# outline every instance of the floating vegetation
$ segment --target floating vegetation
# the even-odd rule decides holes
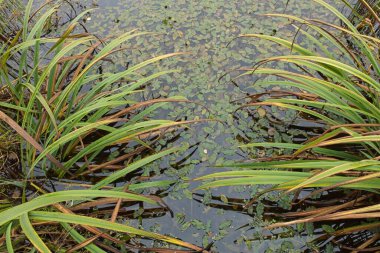
[[[328,242],[343,250],[362,251],[378,251],[380,242],[377,228],[379,227],[379,189],[380,185],[379,172],[379,129],[380,119],[378,94],[380,87],[378,80],[380,74],[378,39],[375,32],[366,32],[355,25],[333,6],[322,0],[313,0],[332,13],[343,23],[339,26],[319,19],[308,19],[286,14],[270,14],[266,16],[292,20],[297,33],[293,40],[288,40],[278,37],[259,34],[247,34],[240,36],[263,40],[280,45],[290,50],[291,54],[271,57],[257,63],[254,68],[246,69],[245,75],[261,76],[260,81],[255,82],[255,86],[265,87],[269,90],[264,94],[251,94],[256,99],[240,108],[254,107],[269,113],[271,108],[278,107],[298,112],[297,121],[315,128],[315,132],[305,141],[290,143],[255,143],[244,145],[244,148],[270,148],[290,150],[292,153],[259,159],[253,162],[240,163],[229,166],[240,170],[220,172],[198,178],[200,180],[217,179],[202,185],[197,189],[242,185],[275,185],[262,192],[245,205],[248,207],[268,192],[283,190],[290,195],[292,200],[287,212],[283,213],[284,222],[278,221],[265,226],[270,229],[307,223],[322,223],[325,232],[317,237],[318,247],[332,247]],[[374,25],[379,21],[378,13],[366,1],[360,1]],[[287,66],[297,67],[298,71],[288,71]],[[314,47],[303,47],[311,43]],[[333,44],[336,50],[329,50]],[[270,87],[281,87],[274,90]],[[286,65],[282,67],[276,63]]]
[[[35,0],[26,5],[14,0],[0,0],[0,131],[1,135],[0,158],[2,165],[0,172],[0,251],[18,252],[287,252],[354,250],[369,251],[377,247],[377,216],[371,220],[358,216],[378,214],[361,209],[378,202],[378,179],[376,175],[378,145],[371,139],[377,130],[377,103],[367,108],[368,104],[376,101],[377,94],[368,84],[377,83],[377,51],[377,15],[368,15],[377,11],[378,1],[359,1],[343,11],[351,22],[346,22],[338,12],[326,11],[321,1],[251,1],[247,0],[173,1],[153,1],[63,0],[53,1]],[[215,172],[212,166],[250,159],[250,163],[235,163],[236,171],[205,176],[201,179],[218,179],[204,184],[190,179]],[[334,143],[357,137],[366,137],[365,143]],[[245,75],[236,70],[243,66],[250,66],[254,60],[259,64],[245,69]],[[334,1],[334,8],[341,10],[347,1]],[[366,43],[373,56],[361,54]],[[274,12],[283,13],[269,18],[260,14]],[[346,65],[360,70],[347,73]],[[219,181],[219,176],[235,178]],[[253,76],[255,85],[247,85]],[[212,187],[229,184],[228,188]],[[203,192],[191,191],[203,187]],[[285,195],[281,190],[293,191]]]

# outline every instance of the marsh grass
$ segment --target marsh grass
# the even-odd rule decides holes
[[[0,100],[0,118],[9,131],[17,137],[19,166],[21,170],[13,179],[20,194],[14,197],[18,200],[1,202],[0,223],[0,248],[9,252],[36,251],[43,252],[59,252],[85,249],[91,252],[117,251],[123,249],[140,249],[147,247],[137,241],[137,237],[148,238],[198,251],[203,249],[174,238],[138,229],[119,221],[120,208],[150,205],[164,205],[159,197],[136,193],[134,189],[142,190],[151,187],[168,187],[172,182],[165,181],[153,182],[136,181],[115,185],[148,164],[181,149],[177,147],[155,152],[152,144],[163,136],[166,130],[174,131],[189,122],[150,119],[150,115],[156,110],[168,103],[189,101],[182,97],[165,98],[139,102],[136,95],[155,78],[172,73],[177,70],[163,71],[146,75],[139,71],[145,67],[182,54],[176,53],[159,56],[134,65],[118,72],[100,72],[101,64],[112,64],[111,57],[113,53],[128,49],[128,42],[139,36],[153,36],[152,34],[133,31],[101,40],[87,33],[76,33],[76,27],[86,12],[79,15],[70,22],[59,37],[45,36],[50,20],[60,6],[44,6],[36,13],[32,12],[33,1],[29,1],[25,8],[21,28],[12,36],[6,37],[0,45],[0,80],[3,89],[7,91],[7,99]],[[93,177],[94,183],[76,184],[76,190],[64,190],[53,192],[49,184],[50,179],[69,184],[75,180],[86,180],[85,175],[90,174],[95,175],[100,170],[102,177]],[[111,215],[91,215],[92,207],[111,205]],[[122,240],[112,236],[109,232],[128,235]],[[75,213],[74,209],[90,212]],[[11,179],[4,184],[12,185]],[[98,158],[106,156],[106,160]]]
[[[317,136],[312,136],[304,143],[255,143],[244,145],[243,148],[273,148],[281,150],[290,150],[293,154],[259,159],[255,162],[227,165],[238,170],[220,172],[198,178],[200,180],[215,180],[204,184],[197,189],[203,189],[226,186],[249,185],[276,185],[262,193],[281,190],[292,197],[291,209],[284,222],[276,222],[267,228],[274,228],[308,222],[315,222],[333,224],[333,230],[321,237],[332,241],[343,249],[374,250],[378,248],[378,233],[372,229],[379,225],[380,211],[379,199],[380,181],[380,139],[379,135],[380,125],[379,97],[380,87],[379,78],[380,74],[379,41],[376,30],[379,24],[378,9],[372,9],[370,4],[362,0],[355,8],[350,6],[351,10],[359,11],[367,16],[357,16],[359,23],[354,24],[337,9],[322,0],[314,0],[340,21],[340,26],[316,19],[307,19],[285,14],[269,14],[267,18],[276,17],[291,21],[298,37],[290,41],[278,37],[260,34],[245,34],[240,37],[261,39],[278,44],[290,50],[291,54],[273,57],[261,61],[252,68],[246,68],[244,76],[253,75],[262,79],[255,83],[255,87],[263,87],[268,90],[269,98],[255,97],[256,101],[243,105],[240,109],[251,107],[268,109],[276,107],[297,111],[299,121],[324,127],[316,127]],[[349,245],[341,245],[340,240],[351,236],[357,238]],[[294,71],[276,67],[276,63],[284,64]],[[280,91],[271,88],[280,86]],[[251,205],[257,198],[246,204]]]
[[[378,20],[375,19],[379,12],[380,8],[380,2],[377,0],[368,0],[366,1],[358,1],[352,6],[348,4],[348,9],[349,13],[348,18],[353,24],[357,26],[357,29],[363,34],[372,35],[374,34],[379,35],[379,27]],[[372,11],[368,9],[368,5],[372,10]]]

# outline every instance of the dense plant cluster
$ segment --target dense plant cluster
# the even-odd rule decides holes
[[[107,252],[103,249],[114,251],[121,248],[139,249],[143,245],[133,238],[140,236],[196,250],[201,248],[170,237],[135,228],[120,220],[121,209],[141,205],[162,205],[160,197],[140,194],[145,189],[151,187],[166,187],[172,183],[166,181],[154,182],[139,180],[116,187],[116,183],[150,162],[177,151],[177,147],[152,153],[153,145],[169,128],[172,132],[186,122],[150,119],[150,114],[168,102],[188,102],[183,97],[174,97],[140,101],[137,96],[151,80],[175,71],[163,71],[144,76],[138,71],[146,66],[177,55],[174,53],[156,57],[119,71],[103,72],[100,65],[106,62],[112,64],[112,53],[128,49],[128,42],[137,36],[149,36],[149,34],[132,31],[103,40],[86,33],[77,33],[76,27],[88,12],[83,12],[68,23],[62,34],[57,37],[48,36],[47,31],[59,6],[43,5],[36,13],[32,12],[33,1],[29,1],[26,7],[21,27],[16,33],[3,38],[0,47],[0,81],[7,98],[1,101],[0,118],[9,130],[18,136],[19,147],[18,157],[20,169],[14,176],[1,184],[18,186],[15,194],[8,200],[0,203],[3,209],[0,215],[1,251],[14,252],[36,250],[43,252],[77,251],[83,248],[91,252]],[[50,189],[50,179],[62,184],[78,183],[76,190],[54,189]],[[84,215],[87,211],[103,204],[108,207],[104,215]],[[128,235],[129,239],[113,237],[108,231],[120,232]],[[94,184],[80,184],[81,180],[90,179]],[[67,235],[69,239],[60,241],[59,238]]]
[[[190,103],[182,96],[143,99],[144,89],[151,84],[158,87],[157,78],[168,75],[178,76],[178,70],[162,70],[158,63],[183,54],[170,53],[132,64],[117,64],[113,61],[118,53],[134,49],[134,43],[143,44],[143,37],[152,33],[132,31],[101,39],[77,27],[90,18],[89,9],[62,22],[58,17],[59,5],[49,1],[34,11],[32,0],[23,9],[19,1],[0,1],[0,163],[0,192],[4,197],[0,198],[0,252],[208,252],[212,245],[207,236],[203,237],[203,248],[172,237],[144,230],[127,218],[140,219],[149,211],[172,212],[159,195],[148,193],[152,189],[167,189],[174,185],[184,190],[187,197],[210,207],[219,207],[212,200],[218,200],[225,210],[233,210],[255,216],[251,226],[268,225],[264,229],[287,227],[316,232],[313,246],[321,248],[330,242],[341,249],[353,251],[378,251],[380,246],[379,228],[380,224],[380,109],[379,0],[359,0],[354,6],[344,0],[349,15],[322,0],[313,0],[339,21],[340,25],[319,19],[303,18],[289,14],[268,14],[266,18],[278,18],[290,22],[295,34],[293,39],[277,38],[275,28],[271,34],[242,34],[239,39],[258,39],[262,45],[269,43],[277,44],[290,54],[264,59],[251,68],[244,68],[238,79],[247,80],[253,76],[255,80],[252,90],[259,92],[248,94],[249,101],[237,110],[243,114],[248,107],[262,118],[270,115],[279,122],[288,122],[287,115],[296,115],[297,124],[311,126],[303,133],[307,140],[293,138],[293,143],[279,142],[248,143],[240,148],[259,155],[248,162],[217,166],[235,169],[206,175],[196,179],[204,182],[195,190],[231,186],[261,186],[252,190],[254,197],[249,200],[222,195],[218,198],[209,191],[203,194],[190,192],[187,175],[182,176],[180,184],[169,180],[154,181],[143,169],[153,162],[180,151],[181,147],[167,147],[168,137],[186,124],[199,122],[198,117],[191,121],[161,120],[154,113],[160,109],[167,110],[168,103]],[[192,226],[212,235],[211,221],[206,224],[196,219],[185,221],[185,214],[176,213],[176,219],[183,231]],[[223,240],[233,220],[223,220],[212,240]],[[230,103],[226,118],[214,121],[234,121],[229,113],[239,99]],[[171,16],[162,20],[162,25],[172,28],[176,25]],[[217,69],[210,61],[199,64],[204,70]],[[315,223],[323,232],[312,231],[308,225]],[[200,28],[206,39],[210,28],[206,25]],[[173,40],[188,36],[177,30]],[[295,134],[285,133],[281,141],[292,139]],[[269,127],[268,134],[274,136],[279,128]],[[210,151],[206,148],[200,151],[206,160]],[[204,131],[212,135],[215,129],[205,126]],[[184,95],[193,93],[191,87],[186,87]],[[217,162],[217,154],[212,154],[211,164]],[[169,86],[165,86],[161,94],[169,94]],[[221,78],[233,82],[229,73]],[[292,247],[282,244],[281,249],[285,251]],[[191,95],[202,100],[205,94]],[[225,25],[235,31],[231,21]],[[143,240],[150,239],[157,248]],[[232,55],[223,47],[226,57]],[[187,39],[184,44],[188,48],[191,43]],[[202,89],[207,90],[212,86],[205,85]],[[199,77],[198,82],[208,82]],[[211,2],[210,10],[216,7]]]
[[[380,86],[379,79],[380,75],[379,44],[377,29],[380,20],[378,16],[378,6],[361,0],[356,7],[348,5],[353,13],[350,20],[333,6],[322,0],[314,0],[341,21],[341,26],[316,19],[308,19],[286,14],[270,14],[266,16],[291,20],[297,34],[294,40],[286,40],[278,37],[259,34],[246,34],[241,37],[257,38],[278,44],[292,51],[290,55],[275,56],[258,62],[254,68],[247,69],[245,75],[262,76],[261,80],[254,85],[268,89],[269,98],[254,94],[256,101],[245,105],[241,108],[251,107],[262,108],[280,107],[298,112],[298,121],[314,127],[308,140],[301,143],[254,143],[243,146],[254,148],[275,148],[294,151],[289,155],[282,155],[245,163],[232,165],[236,170],[207,175],[199,179],[218,179],[201,185],[201,189],[225,186],[275,184],[270,190],[283,190],[294,198],[291,207],[285,218],[295,218],[291,221],[277,222],[267,228],[272,228],[308,222],[319,222],[324,224],[330,220],[336,223],[331,231],[321,238],[331,238],[339,247],[341,239],[352,237],[351,247],[342,247],[353,250],[356,246],[360,249],[374,250],[378,248],[379,237],[377,229],[379,225],[380,153],[379,138],[380,122],[379,98]],[[295,66],[296,70],[292,71],[278,67],[274,63],[284,63],[288,66]],[[306,41],[313,47],[304,47],[302,43]],[[271,87],[281,87],[275,90]]]

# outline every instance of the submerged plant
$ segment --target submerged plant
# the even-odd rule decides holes
[[[368,23],[355,25],[333,6],[322,0],[314,0],[341,21],[341,26],[330,23],[324,20],[302,18],[286,14],[270,14],[266,16],[290,20],[300,37],[288,40],[274,36],[258,34],[245,34],[240,37],[258,38],[275,43],[291,50],[292,54],[268,58],[260,62],[253,68],[247,69],[245,74],[270,78],[255,83],[255,87],[260,86],[268,89],[269,98],[260,99],[260,95],[254,94],[256,100],[242,107],[259,107],[263,108],[278,107],[298,111],[298,121],[316,124],[314,131],[318,133],[302,143],[254,143],[243,146],[254,148],[275,148],[292,151],[292,155],[286,155],[228,166],[240,169],[216,173],[199,178],[203,180],[216,179],[215,181],[204,183],[199,189],[227,186],[246,185],[276,185],[269,190],[282,190],[293,194],[292,212],[283,216],[297,218],[288,222],[278,222],[269,226],[271,228],[307,222],[342,221],[343,226],[337,226],[327,236],[339,244],[338,239],[345,235],[361,231],[370,232],[352,243],[357,249],[373,250],[378,249],[379,235],[375,228],[380,226],[380,202],[380,175],[380,105],[379,98],[380,86],[379,79],[380,75],[379,46],[380,41],[374,28],[378,27],[380,21],[377,9],[373,9],[366,1],[360,1],[371,18],[363,19]],[[314,203],[319,202],[315,210],[304,210],[311,206],[306,204],[312,196]],[[286,63],[287,69],[276,68],[276,63]],[[304,46],[304,44],[312,45],[315,50]],[[270,90],[275,86],[281,89]],[[328,196],[332,196],[332,203]],[[368,29],[363,29],[364,24]]]
[[[136,236],[162,241],[198,251],[202,249],[194,245],[166,236],[134,228],[120,221],[119,213],[121,208],[138,204],[164,205],[158,196],[143,195],[136,192],[151,187],[166,187],[172,183],[167,181],[155,182],[134,181],[116,185],[116,183],[145,165],[166,155],[176,152],[180,148],[172,148],[153,154],[151,144],[168,129],[173,130],[187,122],[150,119],[150,114],[168,102],[188,102],[183,97],[139,101],[137,96],[151,80],[175,71],[164,71],[146,75],[138,70],[180,53],[174,53],[156,57],[115,72],[104,72],[101,64],[112,64],[112,54],[127,49],[128,43],[138,36],[152,36],[147,33],[133,31],[103,40],[91,35],[74,33],[77,25],[87,12],[81,14],[70,22],[60,37],[50,37],[45,35],[50,20],[59,7],[41,7],[42,15],[31,14],[33,1],[29,1],[25,9],[22,27],[17,33],[0,44],[0,81],[7,97],[0,102],[0,119],[20,138],[19,157],[21,171],[12,185],[19,187],[20,203],[0,202],[0,235],[0,250],[11,252],[20,251],[61,252],[69,249],[70,253],[84,248],[91,252],[106,252],[127,249],[141,249],[145,246],[135,240]],[[49,180],[76,186],[76,190],[63,190],[55,192],[55,186],[50,187]],[[113,207],[111,216],[92,213],[92,208],[105,205]],[[100,177],[93,177],[94,184],[83,184],[81,180],[101,171]],[[108,231],[125,233],[125,237],[111,235]]]

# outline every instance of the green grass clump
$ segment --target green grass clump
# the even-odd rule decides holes
[[[364,22],[355,25],[338,10],[323,0],[314,0],[338,19],[341,25],[336,25],[323,20],[302,18],[286,14],[272,14],[266,15],[291,21],[297,33],[295,40],[286,40],[279,37],[260,34],[245,34],[240,37],[257,38],[278,44],[290,50],[291,54],[272,57],[259,62],[254,68],[248,69],[244,75],[253,75],[262,79],[254,85],[266,88],[271,98],[253,102],[243,106],[268,108],[277,107],[298,111],[298,121],[317,123],[314,130],[318,132],[317,136],[312,136],[304,143],[254,143],[243,146],[253,148],[278,148],[292,151],[292,155],[284,155],[268,158],[265,162],[255,161],[229,166],[240,170],[216,173],[199,178],[203,180],[216,179],[199,186],[203,189],[225,186],[248,185],[263,185],[274,184],[273,190],[282,190],[293,194],[292,215],[299,218],[288,222],[272,224],[270,228],[308,222],[342,221],[345,227],[349,226],[347,221],[367,222],[359,227],[337,231],[331,235],[339,235],[369,229],[379,224],[380,210],[379,199],[380,177],[380,82],[379,39],[375,28],[379,25],[378,9],[372,9],[370,5],[364,1],[360,1],[367,17],[357,17]],[[327,193],[336,196],[338,190],[340,193],[335,205],[325,206],[312,212],[304,212],[304,203],[312,197],[321,205],[328,200]],[[369,247],[377,238],[376,233],[369,243],[359,247]],[[299,198],[301,189],[308,194]],[[276,67],[276,63],[280,63],[287,68]],[[320,130],[319,125],[324,125],[324,129]],[[281,89],[271,90],[273,86]],[[352,11],[356,8],[349,6]]]
[[[59,37],[49,37],[46,30],[52,17],[60,7],[46,5],[37,13],[32,14],[33,1],[29,1],[25,8],[21,29],[15,34],[3,40],[0,45],[0,81],[9,96],[0,102],[0,119],[17,137],[21,172],[16,185],[22,189],[17,203],[4,202],[0,212],[0,233],[3,237],[5,244],[0,243],[0,251],[15,252],[31,251],[48,252],[59,252],[79,250],[83,248],[91,252],[105,252],[110,249],[119,250],[130,247],[137,250],[144,246],[135,241],[136,236],[158,240],[196,250],[201,248],[173,238],[137,229],[118,221],[120,208],[138,203],[156,205],[161,201],[158,197],[134,193],[133,189],[142,189],[152,187],[152,182],[125,182],[124,178],[151,162],[179,150],[173,148],[157,152],[141,152],[152,149],[149,145],[161,136],[165,129],[174,129],[184,123],[167,120],[154,120],[149,118],[153,112],[169,102],[187,102],[183,97],[140,101],[137,96],[151,80],[176,71],[163,71],[147,75],[140,72],[144,67],[180,54],[174,53],[152,58],[120,71],[106,72],[98,70],[102,64],[112,64],[111,54],[125,49],[127,44],[139,36],[151,36],[150,34],[133,31],[103,40],[86,33],[75,33],[77,25],[87,12],[82,13],[70,22]],[[87,205],[101,204],[105,201],[113,207],[111,218],[105,215],[88,215],[71,211],[76,208],[88,210]],[[47,179],[70,185],[71,180],[79,180],[77,190],[65,190],[49,193]],[[94,183],[83,185],[80,180],[89,180],[84,176],[104,169],[108,174],[93,178]],[[121,151],[105,162],[103,157],[113,150]],[[109,231],[124,233],[123,239],[111,236]],[[154,183],[157,187],[170,185],[170,181]],[[119,168],[111,174],[107,169],[112,166]],[[132,152],[124,155],[123,151],[133,148]],[[125,184],[114,187],[119,180]],[[49,243],[55,237],[56,243]]]

